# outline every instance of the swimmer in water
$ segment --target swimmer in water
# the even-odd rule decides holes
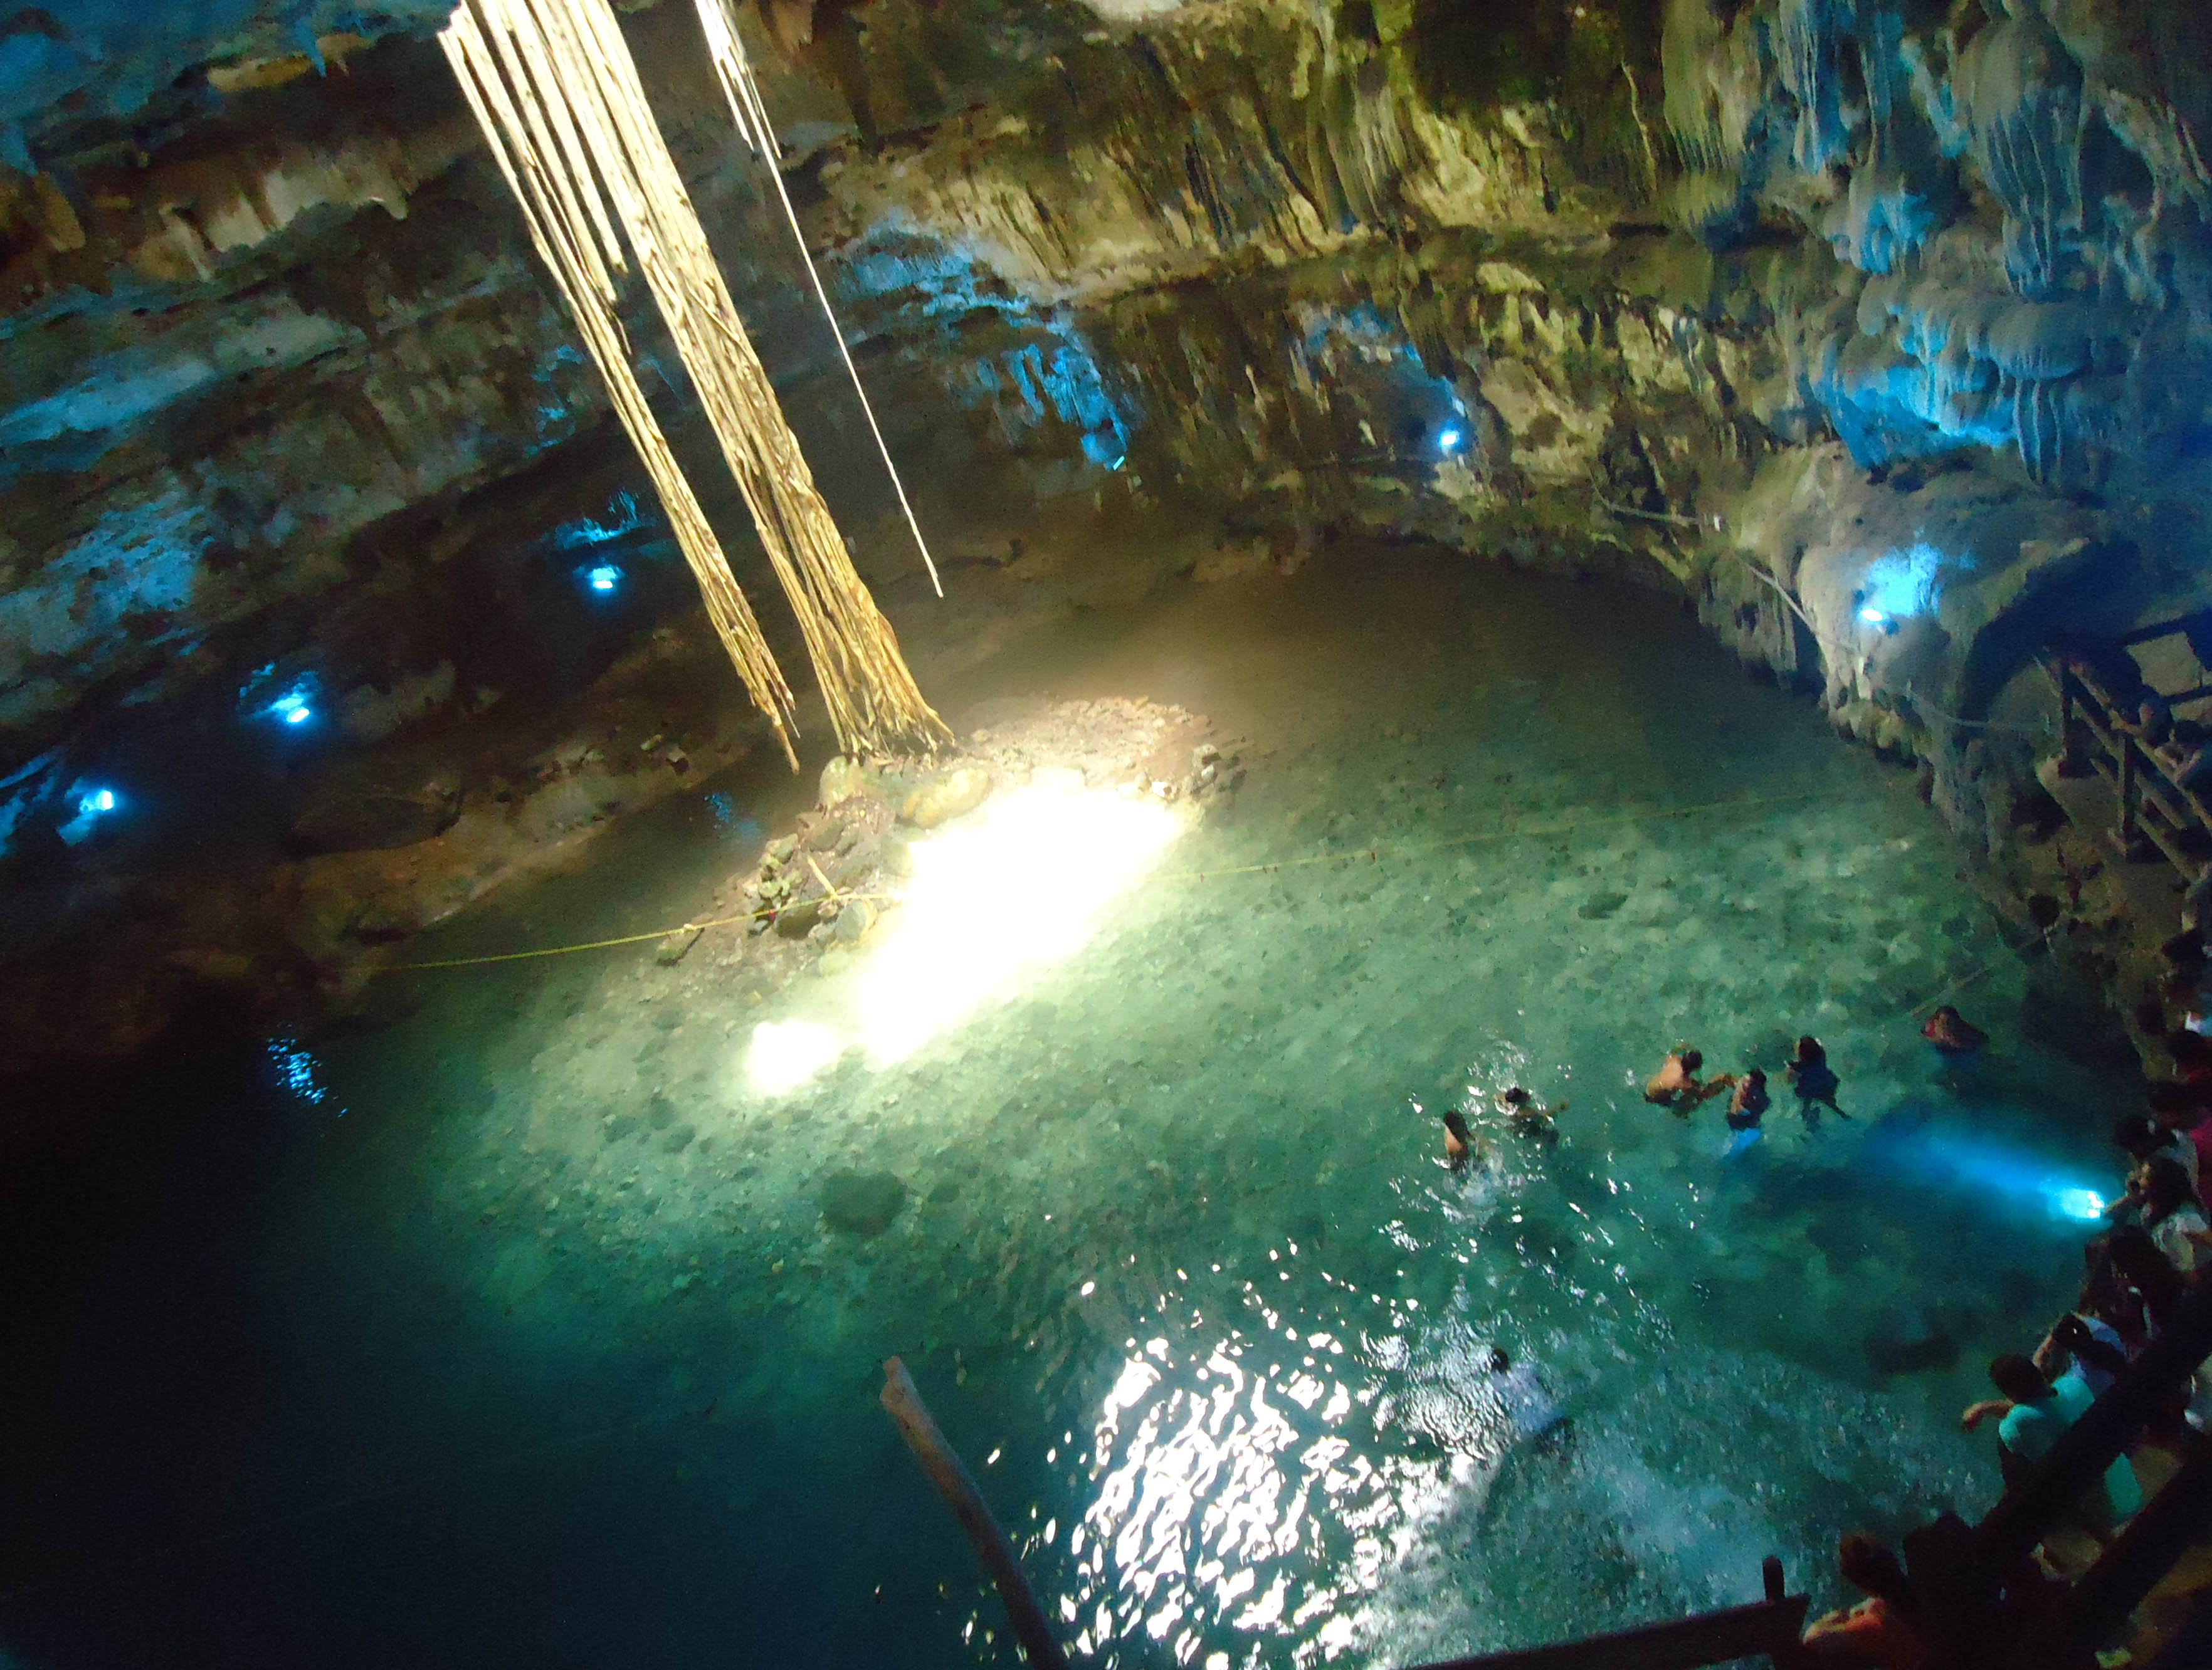
[[[1711,1092],[1696,1077],[1704,1064],[1701,1051],[1680,1046],[1668,1054],[1659,1072],[1647,1080],[1644,1098],[1648,1103],[1665,1107],[1686,1118],[1688,1109]]]
[[[1524,1363],[1516,1364],[1503,1349],[1493,1347],[1486,1362],[1492,1386],[1504,1414],[1524,1439],[1540,1440],[1551,1436],[1565,1436],[1570,1424],[1557,1401],[1544,1388],[1531,1368]]]
[[[1445,1133],[1445,1159],[1448,1169],[1455,1172],[1463,1170],[1468,1164],[1472,1150],[1473,1139],[1464,1116],[1455,1109],[1443,1113],[1443,1119]]]
[[[1827,1064],[1825,1048],[1814,1037],[1806,1034],[1799,1039],[1795,1057],[1785,1066],[1785,1073],[1793,1084],[1802,1110],[1811,1120],[1815,1104],[1824,1105],[1840,1117],[1849,1118],[1835,1101],[1840,1081]]]
[[[1741,1153],[1760,1138],[1762,1116],[1771,1108],[1771,1096],[1766,1087],[1766,1076],[1763,1070],[1753,1066],[1735,1081],[1724,1120],[1732,1135],[1723,1151],[1729,1156]]]
[[[1964,1019],[1955,1007],[1947,1005],[1939,1007],[1923,1026],[1922,1035],[1941,1052],[1951,1054],[1970,1054],[1979,1050],[1989,1041],[1985,1032]]]
[[[1558,1133],[1554,1121],[1556,1115],[1567,1110],[1571,1104],[1566,1099],[1552,1108],[1534,1102],[1529,1092],[1518,1085],[1510,1088],[1498,1097],[1510,1132],[1517,1136],[1547,1141],[1557,1140]]]

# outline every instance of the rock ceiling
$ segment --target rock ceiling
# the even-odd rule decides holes
[[[1012,471],[1035,504],[1188,500],[1240,536],[1309,539],[1316,527],[1370,528],[1571,570],[1614,567],[1678,592],[1747,655],[1817,684],[1846,726],[1928,762],[1939,805],[1972,835],[2003,817],[1985,782],[2019,774],[2018,746],[1972,726],[2054,624],[2112,627],[2203,604],[2212,381],[2212,21],[2195,0],[1534,0],[1476,10],[1443,0],[750,1],[741,8],[812,242],[896,433],[955,524],[963,472]],[[438,7],[311,0],[76,0],[0,19],[0,755],[5,827],[68,790],[118,720],[297,669],[378,730],[403,689],[465,703],[502,622],[477,604],[534,562],[558,566],[635,475],[431,43]],[[729,131],[685,5],[623,9],[661,118],[802,433],[842,446],[834,360],[754,164]],[[851,487],[862,565],[895,586],[911,556],[867,531],[877,489]],[[680,431],[690,398],[674,373],[659,392]]]

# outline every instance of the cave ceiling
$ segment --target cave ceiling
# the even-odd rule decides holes
[[[2002,679],[1971,652],[1990,621],[2079,586],[2090,561],[2114,616],[2193,600],[2212,454],[2212,187],[2202,139],[2212,99],[2204,9],[2173,0],[1614,0],[1474,6],[1436,0],[763,1],[739,8],[787,151],[788,178],[863,366],[890,396],[895,441],[957,471],[1012,461],[1050,494],[1204,487],[1212,508],[1250,530],[1321,517],[1568,568],[1611,564],[1650,575],[1753,638],[1784,631],[1767,574],[1840,631],[1893,572],[1930,629],[1814,670],[1832,704],[1879,699],[1886,676],[1964,700]],[[298,663],[339,689],[387,693],[465,648],[406,610],[493,526],[543,543],[627,488],[604,403],[430,42],[438,5],[80,0],[14,10],[0,30],[0,776],[65,756],[105,715]],[[622,8],[657,108],[800,428],[833,402],[834,357],[757,171],[723,115],[686,5]],[[655,390],[680,422],[689,393],[672,373]],[[672,361],[633,310],[648,370]]]

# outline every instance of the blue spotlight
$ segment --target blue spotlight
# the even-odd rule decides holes
[[[1440,453],[1448,457],[1457,449],[1464,439],[1463,430],[1456,427],[1446,427],[1437,435],[1437,444]]]
[[[2053,1187],[2045,1194],[2053,1211],[2062,1217],[2081,1222],[2094,1222],[2102,1218],[2107,1205],[2096,1192],[2084,1187]]]
[[[296,690],[282,696],[267,709],[271,715],[288,726],[296,726],[307,723],[313,718],[313,710],[305,693]]]
[[[586,582],[591,590],[602,593],[613,592],[623,576],[623,570],[615,565],[603,564],[590,568],[585,574]]]
[[[115,811],[119,804],[117,795],[112,789],[101,787],[88,791],[80,798],[77,809],[80,817],[90,818]]]
[[[1882,610],[1871,605],[1860,608],[1859,619],[1870,625],[1880,626],[1887,624],[1889,616]]]

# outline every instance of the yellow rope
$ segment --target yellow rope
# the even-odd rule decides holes
[[[1658,821],[1722,811],[1801,804],[1826,797],[1814,793],[1790,796],[1746,798],[1583,819],[1559,825],[1495,829],[1429,843],[1388,847],[1379,844],[1245,865],[1164,873],[1151,878],[1151,886],[1178,881],[1199,881],[1326,865],[1415,857],[1493,841],[1547,837],[1628,823]],[[744,924],[771,918],[777,912],[765,908],[743,914],[579,944],[480,956],[380,965],[378,972],[415,971],[478,966],[601,950],[664,938],[670,935]],[[893,902],[896,896],[842,893],[830,892],[840,902]]]

